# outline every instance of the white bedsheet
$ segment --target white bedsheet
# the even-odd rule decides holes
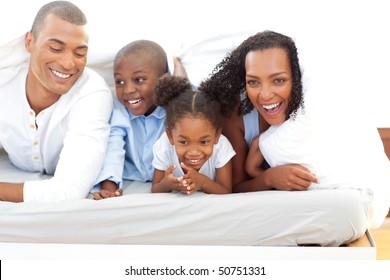
[[[157,194],[150,193],[150,184],[145,183],[127,182],[124,197],[95,201],[91,199],[84,199],[50,203],[20,203],[0,202],[0,242],[106,244],[171,245],[278,245],[294,246],[302,244],[319,244],[325,246],[336,246],[354,240],[363,234],[367,228],[366,213],[361,206],[366,198],[357,190],[322,190],[302,192],[288,192],[266,191],[262,192],[222,195],[211,195],[200,192],[190,196],[175,193]],[[17,182],[29,179],[39,179],[46,176],[38,174],[29,174],[16,169],[9,161],[4,151],[0,151],[0,181],[10,181]]]

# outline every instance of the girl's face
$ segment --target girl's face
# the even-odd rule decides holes
[[[156,106],[153,100],[154,89],[156,82],[159,77],[155,68],[155,64],[148,58],[137,53],[132,53],[122,58],[114,67],[114,74],[116,93],[119,100],[131,113],[138,116],[143,115],[147,116],[153,112]]]
[[[285,114],[292,92],[292,76],[290,62],[287,54],[285,50],[280,48],[273,48],[269,49],[252,51],[248,53],[245,60],[246,78],[246,90],[249,98],[257,110],[270,125],[278,125],[283,123],[286,119],[286,114]]]
[[[209,159],[213,152],[214,144],[218,143],[221,133],[221,129],[216,129],[209,120],[197,117],[187,116],[178,121],[173,129],[167,129],[167,134],[171,144],[174,145],[180,162],[182,162],[186,165],[198,171],[205,162]]]

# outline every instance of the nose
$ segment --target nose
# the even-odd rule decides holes
[[[260,88],[259,92],[258,97],[259,98],[263,101],[267,101],[272,99],[274,95],[273,91],[271,86],[267,85],[264,85]]]
[[[195,156],[199,155],[199,150],[197,146],[198,145],[192,144],[187,151],[187,154],[190,156]]]
[[[69,70],[75,67],[74,56],[74,55],[71,51],[67,51],[62,54],[60,60],[59,58],[59,63],[63,69],[68,70]]]
[[[133,82],[129,81],[125,83],[124,92],[126,94],[131,94],[135,92],[136,90],[135,84]]]

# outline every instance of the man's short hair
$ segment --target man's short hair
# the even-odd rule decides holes
[[[63,20],[72,24],[79,25],[86,25],[87,21],[85,14],[75,5],[67,1],[54,1],[49,3],[48,3],[41,7],[36,16],[33,23],[31,30],[35,37],[37,37],[39,33],[45,26],[45,19],[49,14],[53,14]]]

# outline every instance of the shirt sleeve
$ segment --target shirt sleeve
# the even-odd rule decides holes
[[[231,144],[227,138],[223,135],[221,135],[218,143],[216,147],[217,157],[216,164],[215,168],[221,168],[227,164],[236,153],[235,152]]]
[[[64,200],[85,198],[93,186],[102,167],[109,134],[109,126],[108,122],[112,109],[112,97],[111,93],[107,87],[103,87],[79,98],[73,105],[66,117],[67,130],[63,142],[63,147],[61,151],[60,156],[54,175],[51,179],[40,181],[26,181],[24,184],[24,192],[23,194],[25,202],[51,202]]]
[[[169,147],[170,144],[168,139],[166,135],[166,133],[163,133],[159,139],[157,140],[153,146],[153,159],[152,164],[155,169],[165,171],[172,163],[170,162]]]
[[[107,180],[113,181],[120,187],[122,187],[124,164],[125,166],[125,138],[127,134],[126,126],[129,125],[128,121],[128,116],[125,111],[122,110],[122,104],[114,98],[114,108],[110,120],[110,133],[108,141],[107,149],[104,160],[102,169],[100,172],[96,181],[96,185],[99,185],[102,181]],[[100,190],[100,186],[95,186],[94,191]]]

